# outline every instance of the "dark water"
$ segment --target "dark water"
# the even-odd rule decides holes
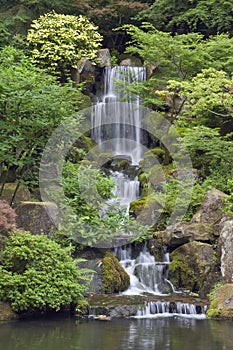
[[[167,349],[172,350],[233,350],[233,322],[208,320],[199,320],[183,318],[157,318],[155,319],[118,319],[110,321],[99,321],[95,320],[81,321],[72,319],[20,321],[0,325],[0,349],[3,350],[132,350],[163,350]]]

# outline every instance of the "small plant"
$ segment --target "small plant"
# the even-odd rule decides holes
[[[0,232],[6,232],[10,230],[15,227],[16,223],[16,214],[15,212],[5,200],[0,200]]]

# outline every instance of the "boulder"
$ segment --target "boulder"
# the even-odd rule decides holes
[[[111,56],[109,51],[110,50],[106,48],[104,49],[99,49],[97,53],[98,63],[97,65],[102,68],[105,67],[110,67],[111,65]]]
[[[217,268],[217,263],[214,250],[210,244],[204,243],[193,241],[194,242],[187,243],[174,250],[171,254],[171,263],[169,269],[169,278],[176,288],[187,289],[192,292],[197,292],[203,297],[207,295],[210,291],[214,283],[218,280],[219,276]]]
[[[199,211],[194,215],[192,219],[192,223],[206,223],[212,225],[216,225],[220,223],[224,216],[222,210],[224,206],[223,200],[228,196],[224,193],[216,189],[212,189],[208,191],[207,192],[204,201]],[[220,233],[218,229],[216,227],[215,234]]]
[[[11,308],[9,304],[4,302],[1,302],[0,300],[0,321],[7,321],[14,320],[18,318],[17,314],[14,313]]]
[[[19,185],[12,205],[14,208],[22,201],[29,201],[31,200],[31,196],[29,191],[27,187],[22,185]],[[3,194],[2,192],[1,198],[5,200],[10,204],[12,200],[14,193],[18,185],[15,183],[5,183],[4,185]]]
[[[233,284],[226,284],[217,288],[211,293],[210,298],[211,302],[209,307],[207,311],[207,316],[212,317],[231,319],[233,319]]]
[[[221,231],[220,235],[221,255],[221,272],[224,279],[227,283],[233,283],[233,221],[226,221]]]
[[[17,226],[21,228],[34,234],[46,233],[47,234],[56,229],[56,228],[49,215],[48,210],[52,215],[53,217],[57,217],[57,221],[59,221],[59,212],[58,208],[55,203],[49,202],[34,202],[24,201],[20,202],[16,209],[17,219],[16,217]]]
[[[127,66],[136,67],[140,67],[142,66],[142,62],[138,57],[132,56],[128,56],[130,57],[125,57],[121,60],[120,65],[121,66]]]
[[[132,217],[137,218],[140,224],[148,225],[152,226],[156,224],[161,214],[162,204],[152,196],[148,195],[146,197],[132,201],[130,204],[129,213]]]
[[[125,290],[129,287],[130,283],[130,277],[120,264],[118,260],[114,255],[112,252],[108,251],[103,259],[101,267],[102,267],[103,279],[103,283],[102,290],[104,293],[111,294],[116,292],[120,292]]]
[[[164,232],[163,241],[168,248],[171,250],[183,244],[193,241],[210,242],[214,241],[216,237],[214,235],[214,230],[213,226],[206,223],[195,223],[183,222],[179,222],[173,225],[168,226]]]

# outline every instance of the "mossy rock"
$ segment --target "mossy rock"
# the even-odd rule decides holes
[[[210,303],[209,307],[207,311],[207,316],[211,317],[229,319],[233,319],[233,284],[226,284],[224,285],[216,286],[212,292],[210,294]]]
[[[14,313],[11,308],[9,304],[4,302],[0,301],[0,321],[7,321],[14,320],[18,318],[17,314]]]
[[[15,207],[22,201],[29,201],[31,200],[31,196],[29,191],[27,187],[22,185],[19,185],[12,206]],[[3,191],[1,198],[2,199],[6,200],[9,204],[11,203],[14,193],[17,187],[17,184],[15,183],[5,183]],[[3,185],[1,184],[0,184],[1,187]]]
[[[113,160],[114,156],[113,154],[109,152],[110,153],[105,152],[107,153],[100,153],[98,159],[98,164],[101,166],[111,165],[111,164]]]
[[[161,214],[162,205],[152,196],[149,195],[143,198],[134,200],[130,204],[129,213],[132,217],[137,218],[140,223],[142,224],[149,225],[153,225],[153,223],[157,222],[157,221]]]
[[[58,224],[60,215],[58,208],[55,203],[49,202],[32,202],[26,201],[24,202],[20,202],[16,209],[17,218],[16,219],[18,227],[30,232],[34,234],[46,233],[47,234],[56,229],[56,228],[50,217],[48,211],[53,218],[57,219]]]
[[[103,289],[103,293],[109,294],[113,293],[117,293],[125,290],[129,287],[130,283],[130,278],[129,276],[120,264],[118,260],[114,255],[112,252],[107,252],[104,257],[103,259],[102,266],[103,280],[103,284],[102,289]]]
[[[192,292],[197,292],[204,297],[209,293],[213,285],[218,279],[217,270],[217,263],[215,253],[211,245],[210,244],[193,241],[194,242],[187,243],[181,246],[173,251],[170,256],[172,261],[169,267],[169,278],[176,288],[188,289]]]

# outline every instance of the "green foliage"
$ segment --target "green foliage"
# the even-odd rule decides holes
[[[181,116],[185,115],[188,119],[193,118],[197,118],[199,122],[214,127],[219,126],[224,119],[228,119],[232,116],[233,97],[229,90],[233,84],[233,80],[228,77],[227,73],[221,70],[219,71],[214,68],[207,68],[209,69],[204,69],[189,81],[168,81],[168,89],[171,91],[177,91],[177,95],[182,97],[186,101],[182,110],[181,111]]]
[[[208,296],[209,298],[210,304],[207,311],[207,316],[210,317],[216,317],[220,316],[221,312],[221,310],[217,308],[217,304],[215,298],[216,300],[216,294],[219,288],[220,288],[224,285],[223,284],[222,282],[219,282],[215,284]]]
[[[232,26],[233,22],[232,18],[233,10],[233,5],[231,1],[211,0],[188,1],[174,0],[157,0],[147,9],[146,9],[139,14],[138,18],[149,21],[161,30],[183,33],[193,31],[198,31],[208,36],[208,35],[226,32],[232,32]]]
[[[63,176],[62,181],[64,192],[66,196],[66,202],[59,204],[64,208],[68,205],[72,212],[64,218],[64,222],[61,225],[61,229],[64,234],[72,240],[91,246],[96,244],[104,246],[111,246],[113,238],[123,235],[129,235],[129,239],[136,240],[141,240],[141,237],[148,237],[150,231],[148,226],[141,225],[135,220],[125,215],[125,208],[115,201],[105,202],[114,198],[112,191],[115,186],[115,181],[111,178],[106,176],[99,170],[90,165],[83,165],[66,162],[63,168]]]
[[[69,307],[72,303],[76,303],[81,298],[85,288],[84,284],[78,283],[86,278],[82,274],[82,270],[78,269],[77,264],[78,261],[73,260],[71,256],[71,252],[69,248],[63,248],[58,244],[52,241],[46,235],[32,235],[27,232],[16,231],[9,236],[6,240],[5,248],[2,255],[2,263],[0,272],[1,276],[0,281],[0,296],[1,300],[10,302],[13,310],[17,312],[39,310],[43,312],[50,309],[60,310],[63,307]]]
[[[130,283],[130,278],[129,276],[122,267],[117,259],[112,252],[107,252],[104,257],[102,265],[103,279],[103,292],[109,294],[111,294],[115,292],[120,292],[125,290],[129,287]]]
[[[100,45],[102,38],[96,29],[99,29],[84,16],[78,16],[58,14],[53,11],[41,16],[32,22],[30,31],[28,31],[27,40],[31,48],[32,62],[41,67],[46,68],[51,72],[58,72],[65,75],[67,68],[68,70],[72,67],[76,68],[79,60],[83,58],[95,61],[97,51]]]
[[[82,96],[79,90],[73,88],[71,84],[67,84],[62,86],[56,82],[55,78],[46,74],[43,70],[34,67],[24,55],[22,51],[9,47],[5,47],[0,54],[0,135],[1,148],[0,153],[0,172],[7,172],[13,167],[17,178],[22,183],[32,187],[37,185],[37,171],[41,154],[46,142],[53,131],[60,123],[64,119],[71,116],[81,106]]]
[[[206,126],[198,126],[188,129],[183,139],[189,151],[193,164],[194,168],[199,169],[199,175],[201,179],[209,182],[209,186],[215,187],[224,192],[229,192],[227,181],[233,177],[232,168],[232,156],[233,146],[232,141],[229,141],[223,137],[220,137],[218,130],[205,127]]]

